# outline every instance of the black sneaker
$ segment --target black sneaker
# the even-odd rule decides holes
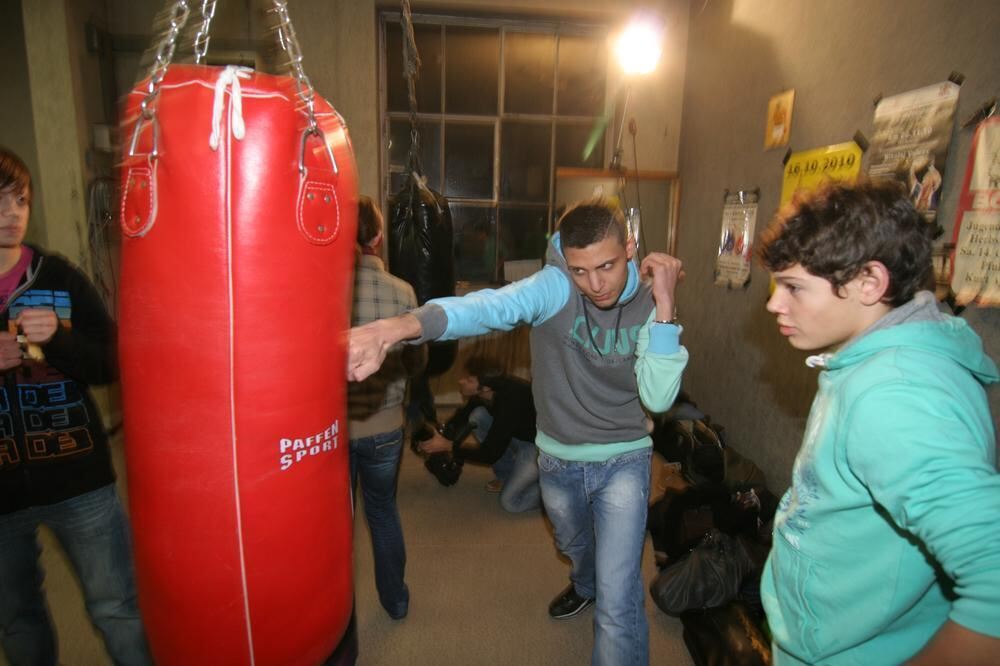
[[[571,583],[563,592],[550,603],[549,608],[549,615],[555,619],[565,619],[573,617],[580,613],[594,603],[594,599],[586,598],[582,597],[577,594],[574,586]]]

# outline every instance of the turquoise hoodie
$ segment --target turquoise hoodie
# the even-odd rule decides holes
[[[948,619],[982,634],[1000,637],[1000,477],[996,470],[996,439],[983,385],[998,382],[997,366],[984,353],[978,336],[962,320],[938,314],[927,291],[888,314],[880,323],[836,353],[809,358],[814,365],[825,366],[794,467],[792,485],[781,501],[775,520],[774,544],[762,578],[762,596],[775,642],[775,664],[900,664],[917,653]]]

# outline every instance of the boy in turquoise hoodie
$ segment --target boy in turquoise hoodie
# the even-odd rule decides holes
[[[774,544],[762,578],[762,597],[773,634],[775,664],[1000,664],[1000,479],[996,469],[996,439],[984,387],[998,381],[997,366],[983,353],[981,341],[964,321],[938,312],[933,294],[921,290],[931,278],[931,246],[926,222],[894,184],[867,183],[855,186],[834,185],[783,210],[764,235],[759,253],[777,284],[766,308],[776,316],[780,333],[797,349],[827,351],[806,359],[809,366],[821,368],[819,384],[789,488],[775,518]]]

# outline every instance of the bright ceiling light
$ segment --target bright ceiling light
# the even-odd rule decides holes
[[[651,72],[655,69],[662,52],[662,32],[648,20],[636,20],[629,24],[618,38],[615,51],[623,71],[627,74],[645,74]]]

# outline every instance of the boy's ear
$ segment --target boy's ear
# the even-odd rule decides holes
[[[875,305],[881,303],[891,284],[891,276],[884,264],[878,261],[869,261],[862,268],[856,279],[858,280],[859,300],[865,305]]]

